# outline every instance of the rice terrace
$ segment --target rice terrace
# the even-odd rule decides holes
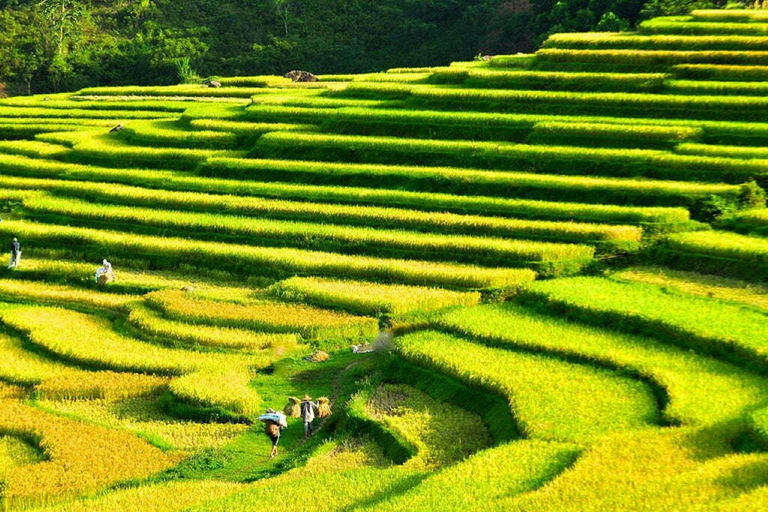
[[[0,510],[47,512],[305,511],[758,512],[768,507],[768,9],[705,9],[643,21],[630,31],[553,33],[533,52],[369,73],[222,77],[178,85],[85,87],[73,92],[10,96],[0,101],[0,390]]]

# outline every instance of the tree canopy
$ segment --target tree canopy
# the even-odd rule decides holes
[[[529,51],[553,31],[614,30],[628,27],[637,21],[645,1],[637,0],[184,0],[0,0],[0,80],[22,85],[24,92],[70,90],[93,85],[159,85],[179,82],[179,68],[185,76],[279,74],[298,67],[317,73],[367,72],[395,66],[438,65],[484,53],[489,54]],[[652,0],[647,6],[654,12],[685,9],[694,1],[698,5],[709,0],[675,0],[674,7],[667,6],[667,0]]]

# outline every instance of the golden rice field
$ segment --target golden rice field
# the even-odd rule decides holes
[[[768,19],[762,10],[703,10],[644,22],[634,32],[553,34],[537,53],[355,75],[324,75],[307,85],[279,77],[223,77],[217,89],[199,83],[164,87],[97,87],[55,95],[0,99],[0,476],[0,510],[10,512],[239,512],[275,509],[333,512],[458,511],[577,512],[753,512],[768,510],[768,91]],[[313,435],[305,437],[302,418],[289,416],[274,457],[260,417],[267,409],[288,410],[305,396],[327,399],[332,415],[315,418]],[[19,264],[7,270],[13,237],[22,245]],[[105,258],[114,269],[105,283],[96,279]]]

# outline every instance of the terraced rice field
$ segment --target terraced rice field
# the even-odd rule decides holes
[[[93,88],[61,95],[0,99],[0,238],[6,249],[17,236],[23,249],[20,267],[0,273],[0,510],[47,512],[123,511],[154,512],[286,509],[321,511],[749,512],[768,509],[768,221],[764,191],[768,182],[768,14],[729,10],[650,20],[628,33],[555,34],[533,55],[495,56],[484,61],[356,75],[325,75],[308,85],[276,77],[227,77],[220,88],[200,86]],[[290,417],[273,460],[258,415],[304,395],[329,398],[333,414],[305,441],[300,419]],[[116,280],[97,286],[93,273],[105,257],[115,268]]]

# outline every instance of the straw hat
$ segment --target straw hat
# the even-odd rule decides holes
[[[305,394],[303,398],[304,401],[310,401],[311,399],[311,397],[309,395]]]

